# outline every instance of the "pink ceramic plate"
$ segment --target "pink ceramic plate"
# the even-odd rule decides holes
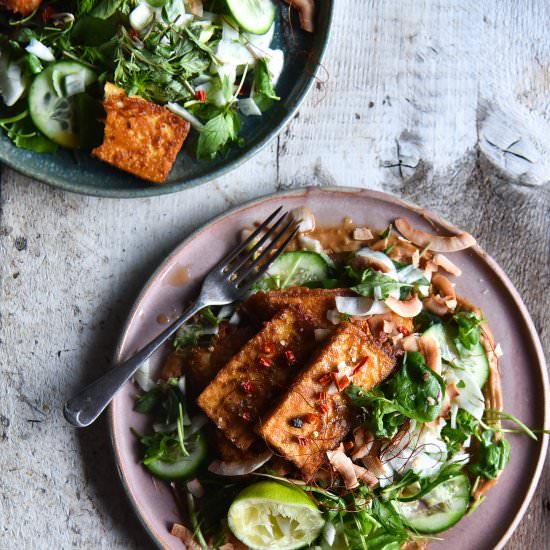
[[[388,195],[368,190],[333,188],[311,188],[263,198],[226,213],[193,234],[170,255],[153,275],[138,298],[127,322],[116,353],[116,360],[125,359],[151,339],[161,330],[158,319],[176,314],[196,290],[196,284],[228,249],[234,245],[240,229],[264,218],[281,204],[290,209],[306,204],[313,211],[320,225],[335,225],[341,223],[344,217],[350,217],[356,223],[382,228],[397,217],[407,217],[416,228],[434,231],[426,220],[427,216],[445,232],[457,232],[456,228],[434,215]],[[463,276],[457,279],[457,291],[482,308],[504,353],[502,364],[505,410],[515,415],[531,426],[548,426],[548,378],[541,346],[531,319],[517,291],[496,263],[479,246],[453,255],[453,260],[463,269]],[[549,438],[545,435],[536,443],[521,435],[509,437],[512,447],[511,461],[497,485],[489,493],[481,508],[444,534],[444,542],[434,542],[429,548],[476,550],[502,547],[518,524],[531,498],[542,469]],[[139,463],[138,448],[129,428],[143,429],[146,423],[146,417],[132,410],[136,389],[130,382],[116,397],[109,411],[113,445],[121,477],[131,502],[143,524],[159,547],[181,549],[184,544],[169,534],[169,526],[181,518],[171,492],[165,485],[153,479]],[[189,281],[182,285],[184,269],[188,271]],[[153,359],[155,366],[159,364],[163,354],[157,354]]]

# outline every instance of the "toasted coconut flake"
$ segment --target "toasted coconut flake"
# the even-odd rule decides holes
[[[188,550],[201,550],[201,546],[195,541],[193,537],[193,533],[186,527],[175,522],[172,526],[170,533],[174,536],[181,540],[187,549]]]
[[[427,298],[423,300],[423,304],[426,309],[430,312],[435,314],[439,316],[443,316],[449,312],[449,308],[441,297],[436,295],[432,295]]]
[[[445,276],[438,273],[436,273],[432,276],[431,283],[435,287],[442,297],[456,299],[456,293],[455,289],[454,284],[449,281]]]
[[[314,230],[316,225],[315,218],[311,210],[307,206],[302,206],[291,211],[291,215],[295,221],[298,225],[299,233],[308,233]]]
[[[442,366],[441,351],[437,341],[432,336],[424,334],[420,337],[418,341],[420,349],[426,360],[426,364],[430,369],[438,374],[441,374]]]
[[[447,237],[431,234],[421,230],[414,229],[406,219],[400,217],[394,221],[396,227],[401,234],[410,241],[422,248],[426,248],[435,252],[454,252],[466,249],[476,244],[475,238],[467,232],[461,232],[456,235]]]
[[[407,300],[398,300],[390,296],[386,299],[384,303],[395,313],[400,316],[404,318],[410,318],[414,317],[420,313],[422,309],[422,303],[417,295],[412,298]]]
[[[201,498],[204,494],[204,489],[202,485],[199,480],[195,478],[186,483],[186,486],[188,490],[193,496],[197,498]]]
[[[371,472],[378,478],[384,477],[385,473],[384,467],[379,457],[370,453],[369,455],[363,458],[362,461],[365,467]]]
[[[433,258],[433,263],[449,273],[449,274],[457,276],[461,276],[462,270],[452,262],[452,261],[442,254],[436,253]]]
[[[411,352],[415,352],[419,351],[418,338],[416,335],[412,334],[403,338],[401,342],[404,351]]]
[[[296,9],[299,13],[300,25],[303,30],[310,33],[314,32],[314,25],[315,5],[313,0],[284,0],[288,5]]]
[[[384,320],[383,323],[383,331],[387,334],[391,334],[395,331],[397,330],[396,324],[392,321]]]
[[[483,316],[481,310],[470,302],[461,296],[457,296],[457,301],[458,305],[461,310],[470,311],[476,314],[477,317],[481,319]]]
[[[332,466],[341,476],[344,482],[345,488],[349,490],[356,488],[359,484],[356,473],[355,472],[353,463],[349,457],[345,454],[343,445],[341,443],[338,448],[332,451],[327,451],[326,454],[329,461]]]
[[[378,479],[373,473],[369,472],[366,468],[353,464],[353,468],[357,477],[357,479],[361,481],[370,488],[375,487],[378,483]]]
[[[369,228],[363,227],[358,227],[353,230],[352,237],[354,240],[365,241],[373,239],[374,237],[372,233]]]

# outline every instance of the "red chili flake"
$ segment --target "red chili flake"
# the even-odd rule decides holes
[[[246,394],[251,394],[255,392],[257,390],[256,389],[255,385],[251,382],[247,381],[248,382],[243,382],[242,387]]]
[[[242,418],[247,422],[251,422],[252,420],[252,416],[250,412],[248,411],[246,411],[242,413]]]
[[[400,327],[397,327],[398,332],[400,332],[403,336],[407,336],[411,333],[410,332],[407,328],[403,326],[398,326]]]
[[[296,438],[299,446],[306,446],[307,444],[307,439],[304,437],[299,436]]]
[[[206,100],[206,94],[205,90],[201,89],[200,90],[196,90],[195,95],[195,99],[200,102],[205,102]]]
[[[326,401],[328,397],[328,393],[325,391],[321,391],[323,392],[319,392],[318,400],[319,399],[321,401]]]
[[[286,351],[285,352],[285,357],[287,362],[289,366],[294,365],[297,361],[296,357],[292,350],[288,350]]]
[[[329,411],[329,407],[325,404],[327,403],[319,403],[318,406],[319,410],[324,414],[325,414]]]
[[[351,374],[351,376],[353,376],[361,370],[367,363],[369,359],[368,357],[365,357],[353,370]]]
[[[264,356],[261,356],[259,360],[260,365],[264,366],[265,367],[271,367],[272,365],[272,364],[271,360]]]
[[[349,378],[345,375],[341,377],[337,384],[338,389],[341,390],[345,389],[346,387],[350,385],[351,382]]]
[[[317,415],[313,413],[306,413],[302,418],[304,422],[309,423],[311,424],[316,422],[319,419],[318,415]]]
[[[335,386],[338,387],[339,383],[338,373],[334,372],[331,373],[332,380]]]
[[[262,349],[263,353],[268,355],[274,353],[275,349],[275,347],[273,343],[269,342],[263,344]]]
[[[328,373],[323,375],[319,378],[319,383],[324,386],[329,384],[331,380],[331,375],[332,374]]]
[[[45,24],[49,22],[49,21],[52,17],[54,13],[54,10],[52,6],[47,6],[42,10],[41,14],[41,18],[43,23]]]
[[[345,450],[348,451],[354,448],[354,442],[350,440],[346,441],[343,444]]]

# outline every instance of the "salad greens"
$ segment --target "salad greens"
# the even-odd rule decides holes
[[[74,117],[76,98],[83,96],[96,103],[96,118],[103,118],[100,104],[105,82],[112,82],[130,95],[137,95],[158,104],[166,104],[171,110],[189,121],[199,135],[194,145],[197,159],[209,161],[233,145],[244,145],[240,133],[242,116],[259,116],[279,99],[274,89],[283,65],[283,52],[269,48],[273,33],[273,18],[265,35],[256,35],[244,31],[222,1],[206,2],[203,15],[196,15],[184,0],[55,0],[45,3],[34,13],[23,19],[4,15],[0,20],[0,90],[4,105],[0,118],[0,125],[16,146],[39,152],[55,152],[57,139],[55,133],[46,136],[42,127],[33,123],[36,106],[29,91],[32,83],[44,70],[62,60],[72,61],[95,72],[95,83],[82,86],[79,82],[71,93],[65,85],[54,86],[60,97],[65,97],[71,106],[71,111],[66,117]],[[58,144],[90,148],[98,145],[97,130],[92,130],[89,124],[72,124],[73,131],[82,134],[81,139],[66,140]],[[94,131],[93,139],[85,138],[88,131]]]

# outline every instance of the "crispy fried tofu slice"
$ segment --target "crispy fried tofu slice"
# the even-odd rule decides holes
[[[246,451],[258,438],[254,432],[254,427],[277,397],[286,390],[308,356],[314,341],[312,324],[300,310],[293,308],[287,308],[277,313],[220,371],[198,398],[198,404],[215,424],[235,446]]]
[[[105,99],[103,103],[107,115],[103,143],[92,151],[92,155],[120,169],[152,182],[160,183],[165,180],[189,131],[189,123],[171,112],[166,108],[136,96],[127,97],[125,91],[108,82],[105,86]]]
[[[0,7],[4,7],[11,12],[18,13],[24,16],[31,14],[35,10],[39,7],[43,0],[0,0]]]
[[[254,319],[262,319],[269,318],[282,308],[289,306],[298,306],[306,311],[316,328],[335,328],[333,324],[327,319],[328,310],[335,310],[335,297],[340,296],[354,296],[353,292],[347,289],[311,289],[304,287],[295,287],[285,290],[278,290],[266,292],[259,292],[253,295],[243,304],[242,308],[245,314]]]
[[[347,396],[342,392],[329,394],[329,390],[338,371],[338,366],[345,362],[350,372],[349,380],[367,391],[385,379],[393,370],[395,363],[394,358],[371,335],[352,323],[342,323],[327,343],[304,371],[299,375],[281,401],[261,424],[258,431],[268,445],[301,469],[305,478],[309,480],[326,461],[326,451],[336,448],[349,432],[354,414]]]
[[[214,378],[221,369],[246,343],[254,334],[255,330],[251,327],[240,327],[226,323],[222,323],[219,327],[219,332],[212,340],[208,346],[198,346],[192,349],[186,366],[189,373],[194,391],[198,394],[203,391],[206,387]]]

